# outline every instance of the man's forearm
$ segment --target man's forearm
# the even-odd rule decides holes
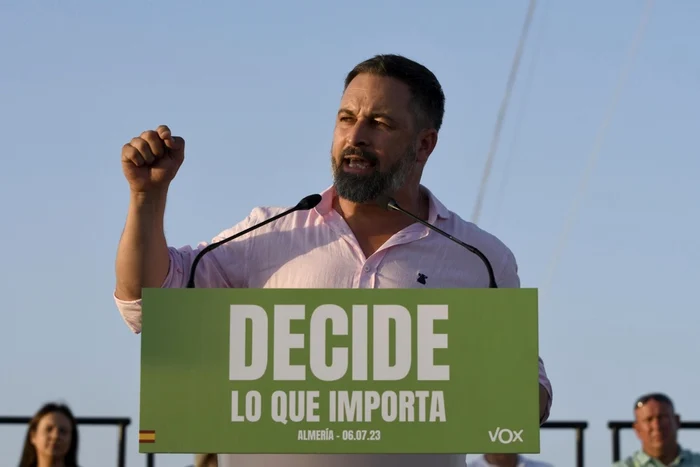
[[[116,283],[115,294],[117,298],[124,300],[133,300],[140,299],[142,289],[161,286],[167,274],[169,266],[168,250],[164,232],[164,215],[167,192],[157,194],[132,194],[125,226],[118,248],[116,263]]]

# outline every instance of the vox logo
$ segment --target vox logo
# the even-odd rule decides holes
[[[502,429],[501,427],[497,427],[494,432],[490,430],[488,432],[491,442],[495,442],[497,441],[503,444],[509,444],[517,442],[523,443],[522,434],[524,430],[518,430]]]

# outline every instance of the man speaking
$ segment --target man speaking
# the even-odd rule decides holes
[[[197,266],[194,281],[198,288],[482,288],[490,285],[489,262],[498,287],[520,287],[516,261],[511,251],[498,239],[447,209],[420,181],[425,166],[437,143],[444,112],[445,98],[440,84],[432,72],[414,61],[395,55],[378,55],[357,65],[347,76],[335,124],[330,159],[334,184],[323,192],[321,201],[313,208],[292,213],[206,253]],[[176,249],[167,245],[163,225],[168,188],[185,158],[185,141],[163,126],[142,133],[123,146],[121,156],[123,170],[130,187],[130,205],[116,260],[115,301],[126,324],[137,334],[141,329],[141,288],[185,288],[195,256],[206,244]],[[464,455],[219,455],[219,465],[226,467],[444,467],[464,464]],[[390,195],[400,207],[479,250],[487,261],[401,212],[386,209],[379,201]],[[284,211],[278,208],[257,207],[246,219],[213,239],[219,241]],[[553,393],[540,358],[540,413],[542,423],[548,418]]]

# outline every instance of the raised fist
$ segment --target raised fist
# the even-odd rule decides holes
[[[171,131],[167,126],[161,125],[155,130],[146,131],[123,146],[121,156],[123,171],[133,193],[142,193],[160,191],[165,191],[175,176],[184,159],[185,142],[183,138],[172,135]]]

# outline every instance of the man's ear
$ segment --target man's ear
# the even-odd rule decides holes
[[[436,147],[438,139],[438,134],[437,130],[431,128],[427,128],[419,131],[416,143],[416,163],[425,164]]]
[[[635,420],[632,425],[632,427],[635,433],[639,439],[641,439],[639,431],[639,425],[637,421]]]

